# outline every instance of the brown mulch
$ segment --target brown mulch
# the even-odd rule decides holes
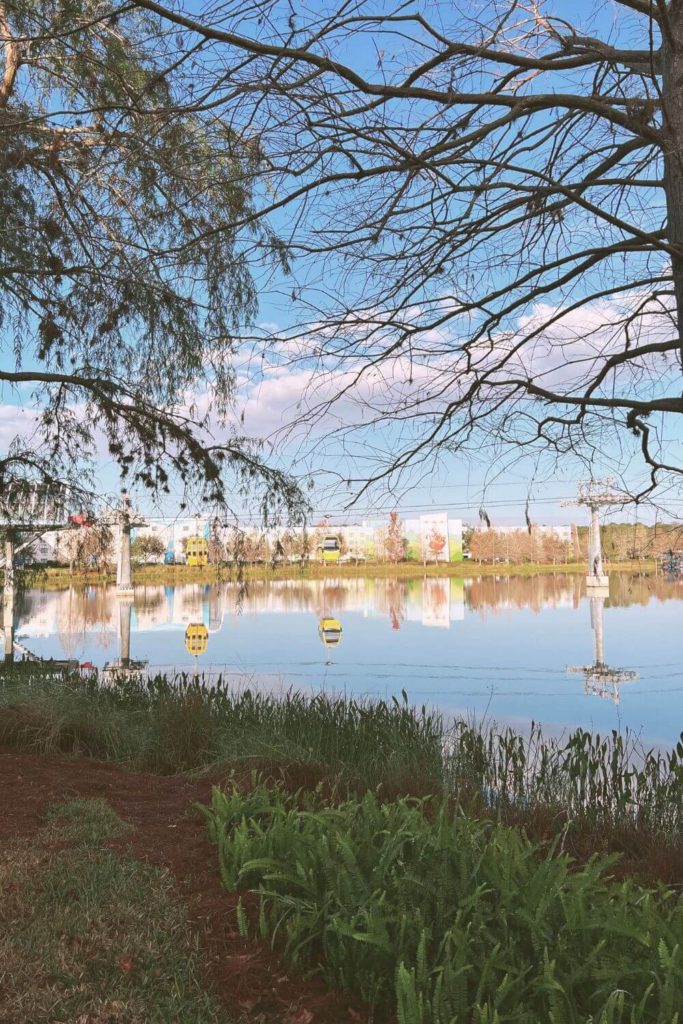
[[[0,847],[5,841],[35,833],[43,824],[47,807],[71,797],[104,798],[133,829],[118,846],[130,848],[133,856],[169,870],[179,882],[179,894],[188,908],[190,924],[202,951],[207,975],[232,1018],[242,1017],[260,1024],[357,1024],[369,1016],[349,994],[329,990],[319,979],[303,980],[264,943],[244,940],[237,931],[235,909],[238,897],[221,889],[216,848],[206,838],[201,814],[191,805],[210,801],[210,781],[136,773],[113,764],[89,760],[35,756],[0,747]]]

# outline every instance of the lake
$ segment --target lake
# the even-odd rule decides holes
[[[245,590],[236,584],[136,587],[134,603],[118,601],[112,587],[26,592],[17,602],[16,639],[40,657],[73,658],[101,666],[122,656],[149,660],[149,671],[171,667],[203,673],[210,681],[220,672],[236,684],[274,688],[291,687],[384,698],[406,691],[411,702],[439,707],[446,712],[525,727],[532,718],[554,732],[578,725],[598,731],[632,728],[649,743],[671,746],[683,727],[683,582],[651,576],[613,573],[608,597],[588,598],[583,575],[488,576],[459,579],[335,578],[333,569],[326,580],[252,581]],[[205,650],[196,658],[185,649],[186,626],[202,622],[209,631]]]

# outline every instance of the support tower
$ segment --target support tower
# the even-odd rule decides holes
[[[146,526],[147,522],[143,516],[133,509],[129,495],[123,490],[119,507],[100,519],[102,523],[116,527],[117,531],[117,565],[116,596],[133,599],[133,589],[131,571],[131,529]]]
[[[625,504],[625,497],[614,491],[612,477],[605,480],[593,480],[579,481],[577,500],[562,503],[563,505],[588,507],[590,514],[588,557],[588,571],[586,582],[589,595],[608,595],[609,579],[603,568],[599,514],[601,508]]]

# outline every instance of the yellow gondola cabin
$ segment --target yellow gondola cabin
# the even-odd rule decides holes
[[[330,535],[325,537],[320,547],[322,558],[324,562],[338,562],[341,554],[341,545],[338,537]]]
[[[208,629],[204,623],[191,623],[186,627],[185,638],[185,644],[187,652],[194,656],[198,656],[206,652],[208,640]]]

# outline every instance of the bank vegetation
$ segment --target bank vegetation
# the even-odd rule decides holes
[[[595,735],[581,729],[554,738],[532,723],[528,732],[448,719],[426,707],[411,707],[407,698],[375,702],[287,691],[278,695],[185,677],[123,680],[112,686],[30,665],[18,665],[0,677],[0,744],[36,754],[99,758],[155,773],[196,773],[215,782],[212,803],[204,809],[223,885],[240,896],[233,925],[248,939],[267,942],[299,968],[363,999],[373,1020],[398,1019],[401,1024],[443,1024],[459,1020],[529,1024],[540,1020],[614,1024],[674,1024],[683,999],[683,738],[671,752],[645,748],[632,734]]]

